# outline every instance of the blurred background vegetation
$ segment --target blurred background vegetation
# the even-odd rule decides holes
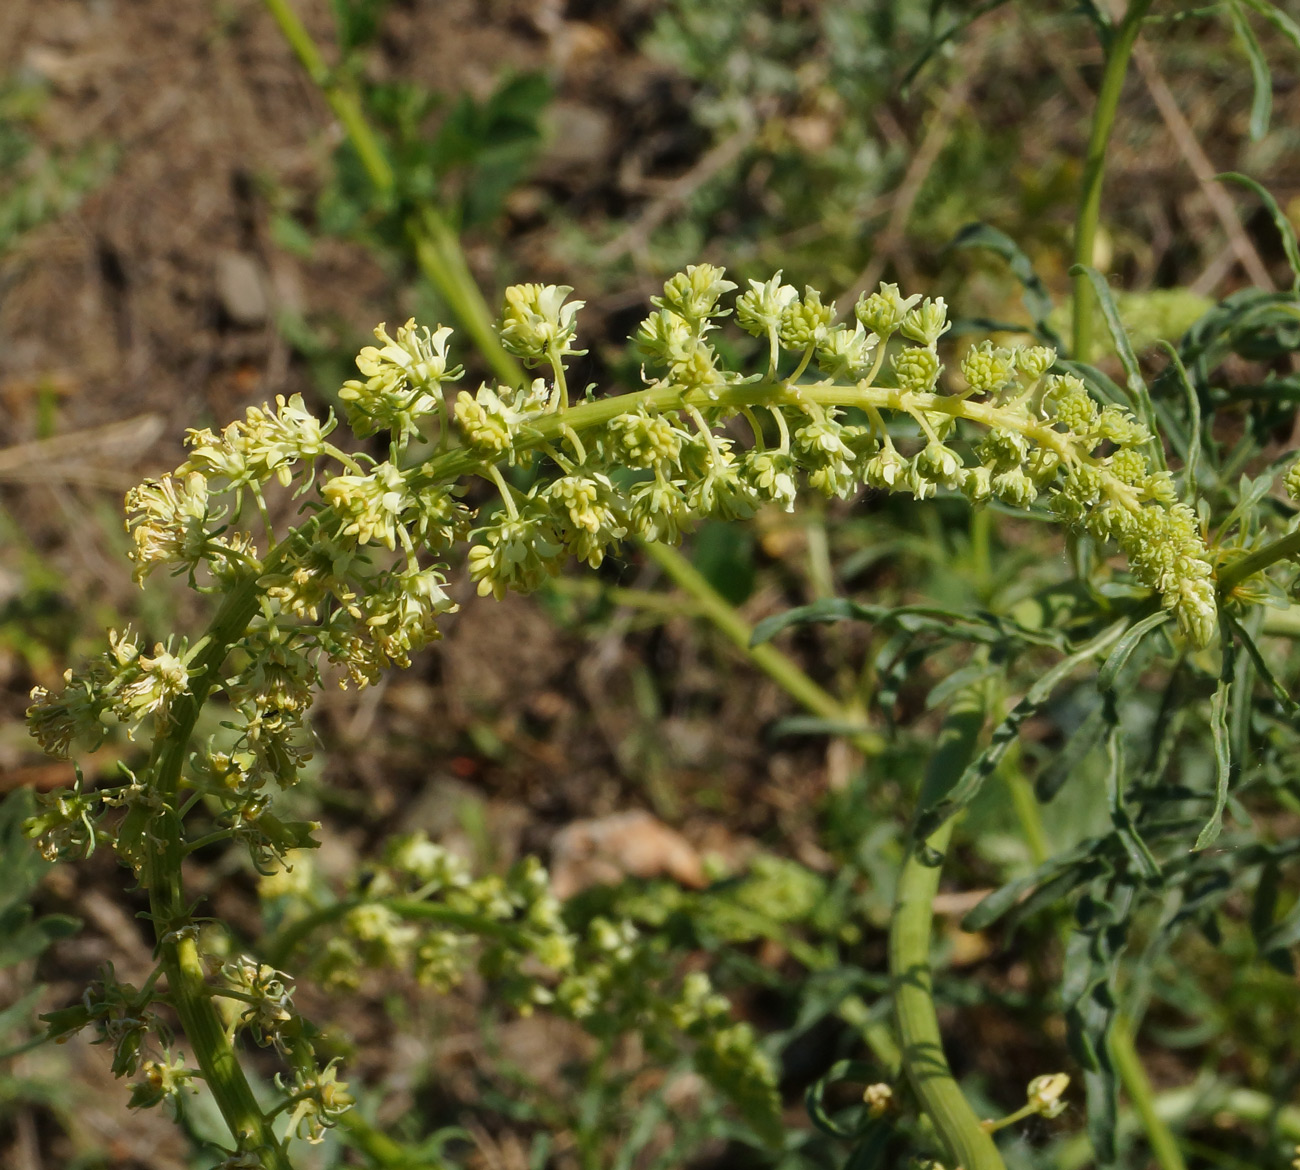
[[[7,0],[0,12],[0,726],[0,854],[7,878],[0,925],[0,1048],[26,1049],[0,1063],[0,1164],[18,1170],[210,1166],[197,1144],[213,1123],[197,1110],[180,1132],[155,1113],[127,1114],[105,1058],[82,1043],[29,1048],[32,1015],[73,998],[105,961],[127,980],[149,966],[141,905],[110,860],[46,869],[13,831],[33,792],[71,782],[70,768],[42,760],[24,733],[25,696],[129,620],[152,639],[201,621],[199,601],[180,588],[136,592],[125,569],[120,494],[141,476],[176,464],[185,427],[222,424],[249,404],[297,391],[325,410],[376,322],[454,319],[410,233],[430,208],[455,235],[489,304],[515,279],[575,285],[590,353],[570,381],[611,387],[636,377],[628,335],[666,275],[699,259],[727,265],[735,279],[783,270],[848,304],[882,278],[949,301],[961,322],[1030,328],[1013,261],[1032,265],[1065,330],[1071,231],[1101,54],[1079,5],[883,0],[294,0],[327,66],[315,85],[260,0],[181,4],[105,0]],[[378,971],[339,999],[302,987],[310,1012],[335,1028],[364,1112],[399,1139],[425,1143],[422,1164],[479,1168],[841,1166],[844,1144],[807,1121],[803,1094],[881,1023],[885,924],[902,843],[898,816],[959,657],[892,654],[889,630],[803,626],[780,645],[828,690],[857,695],[886,740],[866,769],[855,747],[806,717],[633,548],[598,574],[558,580],[534,598],[462,606],[438,651],[371,691],[332,693],[318,707],[319,752],[298,811],[327,823],[314,880],[338,889],[394,830],[423,829],[485,872],[538,852],[582,916],[613,907],[665,932],[686,963],[707,966],[780,1063],[785,1119],[800,1136],[774,1154],[685,1070],[647,1059],[633,1038],[595,1042],[562,1022],[508,1012],[477,984],[437,998],[397,971]],[[1215,301],[1242,287],[1289,285],[1277,226],[1242,192],[1211,181],[1222,170],[1252,174],[1300,224],[1300,52],[1275,25],[1253,18],[1246,38],[1218,6],[1157,5],[1125,91],[1111,153],[1095,264],[1110,276],[1138,349],[1178,337]],[[1066,572],[1060,541],[1045,525],[998,515],[977,526],[958,500],[912,508],[873,498],[762,516],[748,528],[707,525],[688,547],[694,566],[749,622],[830,595],[1012,610]],[[1143,1051],[1162,1106],[1179,1122],[1201,1093],[1189,1146],[1205,1166],[1286,1167],[1300,1127],[1284,1103],[1298,1080],[1292,975],[1238,962],[1252,947],[1242,908],[1227,905],[1220,946],[1189,942],[1152,977],[1154,1044]],[[1027,1080],[1061,1059],[1050,922],[969,934],[957,924],[978,897],[1035,862],[1005,798],[989,798],[968,819],[946,903],[940,987],[954,1066],[992,1113],[1016,1107]],[[217,853],[196,858],[192,882],[249,938],[262,930],[256,876]],[[1234,358],[1236,379],[1279,379],[1278,405],[1250,436],[1262,461],[1294,447],[1291,369]],[[1030,1127],[1010,1154],[1017,1166],[1080,1166],[1077,1111]],[[1106,814],[1098,785],[1071,785],[1043,814],[1052,849],[1074,842]],[[1069,700],[1025,729],[1024,768],[1038,769],[1089,714]],[[380,187],[325,96],[353,100],[380,135],[392,182]],[[121,739],[89,761],[88,780],[141,750]],[[976,221],[995,228],[1022,251],[964,246]],[[1273,63],[1270,118],[1251,74],[1255,52]],[[312,1166],[365,1163],[331,1138]],[[470,603],[467,576],[453,565],[453,593]],[[1137,1139],[1126,1164],[1148,1164]]]

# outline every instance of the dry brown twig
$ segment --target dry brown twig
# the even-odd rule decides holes
[[[708,150],[693,167],[680,176],[668,182],[660,195],[647,205],[638,217],[597,253],[598,263],[607,264],[629,253],[639,258],[646,248],[653,232],[686,203],[697,190],[740,158],[756,137],[757,127],[751,123],[739,128]]]
[[[955,119],[967,102],[982,65],[988,36],[975,35],[972,39],[963,60],[962,72],[940,101],[919,147],[913,156],[895,192],[887,222],[877,241],[870,260],[855,282],[837,301],[836,320],[846,319],[860,295],[876,287],[891,260],[897,262],[916,200],[947,141]]]
[[[166,422],[160,414],[151,413],[104,426],[69,432],[0,449],[0,480],[31,483],[60,482],[115,489],[123,486],[123,469],[147,451],[161,436]],[[124,486],[130,486],[138,477],[128,476]]]
[[[1134,48],[1134,60],[1146,86],[1181,155],[1193,173],[1201,191],[1226,234],[1230,254],[1239,263],[1256,286],[1272,290],[1276,286],[1257,250],[1242,226],[1232,199],[1216,179],[1217,171],[1201,146],[1191,125],[1183,113],[1149,50],[1140,41]],[[1229,266],[1215,260],[1192,285],[1193,291],[1206,294],[1223,278]]]

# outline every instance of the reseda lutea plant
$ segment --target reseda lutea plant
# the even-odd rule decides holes
[[[594,567],[626,538],[673,542],[703,517],[744,518],[766,503],[791,508],[801,482],[827,496],[849,497],[865,486],[924,499],[946,488],[1024,508],[1042,499],[1066,527],[1118,544],[1134,576],[1193,646],[1208,645],[1217,630],[1214,568],[1194,512],[1178,498],[1155,436],[1123,407],[1097,404],[1047,347],[974,346],[945,384],[937,345],[948,328],[944,302],[903,296],[890,284],[858,301],[852,326],[838,326],[816,290],[756,280],[727,307],[736,286],[712,265],[696,265],[669,280],[635,337],[648,362],[640,391],[572,400],[565,365],[580,349],[570,288],[524,284],[508,289],[498,334],[504,347],[542,375],[523,388],[454,389],[463,372],[449,354],[450,328],[380,327],[339,396],[356,439],[386,438],[386,459],[336,445],[337,419],[314,417],[298,396],[253,410],[221,431],[191,430],[187,462],[126,498],[136,579],[164,567],[222,600],[208,631],[192,644],[178,637],[150,648],[129,630],[111,633],[108,650],[54,693],[37,688],[29,715],[34,736],[59,757],[97,746],[112,719],[151,739],[149,763],[117,786],[59,792],[27,828],[47,857],[74,858],[110,846],[149,894],[159,967],[140,990],[106,977],[50,1025],[56,1035],[93,1024],[113,1048],[115,1072],[136,1077],[133,1104],[156,1104],[203,1080],[232,1134],[227,1166],[287,1167],[290,1135],[317,1139],[352,1103],[336,1062],[320,1064],[284,971],[298,941],[328,918],[345,926],[325,976],[339,982],[371,953],[408,957],[433,986],[451,986],[471,962],[458,932],[486,939],[480,967],[504,983],[519,1006],[548,1002],[580,1019],[622,1003],[614,1017],[646,1027],[677,1027],[698,1045],[698,1061],[741,1106],[759,1101],[775,1116],[774,1073],[746,1027],[734,1024],[701,975],[658,997],[632,994],[647,978],[627,926],[599,921],[588,939],[570,937],[538,866],[476,884],[419,838],[396,843],[380,891],[293,927],[263,955],[219,959],[202,949],[195,909],[182,886],[182,860],[196,849],[222,840],[243,843],[262,872],[312,842],[313,825],[283,822],[273,811],[273,793],[294,783],[311,750],[304,721],[325,673],[364,687],[439,637],[438,618],[452,609],[441,559],[467,542],[469,571],[482,594],[535,589],[572,555]],[[280,1052],[286,1064],[277,1105],[255,1100],[233,1043],[242,1035]],[[734,310],[734,324],[764,344],[766,367],[750,374],[727,366],[709,337]],[[230,710],[222,734],[192,743],[200,708],[220,694]],[[291,531],[276,532],[268,492],[298,498],[308,518]],[[471,477],[495,486],[495,506],[471,511],[462,494]],[[165,1003],[181,1023],[191,1065],[155,1009]],[[533,466],[531,487],[514,487],[502,468]],[[437,930],[422,936],[405,922],[424,919]]]

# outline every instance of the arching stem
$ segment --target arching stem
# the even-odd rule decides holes
[[[1106,153],[1114,123],[1129,61],[1143,20],[1153,0],[1130,0],[1125,15],[1108,40],[1104,70],[1094,109],[1084,171],[1082,192],[1075,225],[1074,256],[1076,264],[1092,266],[1099,222]],[[1092,338],[1092,292],[1086,275],[1074,276],[1072,357],[1076,361],[1089,362]]]
[[[933,998],[930,952],[933,905],[941,873],[940,863],[949,844],[954,823],[950,818],[921,845],[914,843],[909,849],[897,887],[889,941],[889,956],[893,1003],[905,1073],[923,1109],[933,1123],[955,1165],[965,1170],[1006,1170],[997,1148],[966,1100],[951,1071],[945,1055]],[[986,697],[981,687],[961,693],[953,703],[928,769],[922,791],[922,807],[927,806],[951,786],[973,756],[986,711]]]

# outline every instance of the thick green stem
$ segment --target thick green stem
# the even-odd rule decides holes
[[[520,363],[503,348],[494,328],[494,318],[469,268],[457,236],[434,206],[427,206],[408,220],[407,227],[421,271],[437,288],[498,379],[509,385],[518,387],[526,384],[527,378]]]
[[[938,890],[941,865],[928,865],[921,849],[914,844],[909,850],[898,883],[889,939],[889,957],[894,1009],[906,1074],[927,1116],[931,1119],[955,1164],[966,1170],[1006,1170],[991,1136],[982,1127],[953,1076],[945,1056],[933,997],[930,951],[933,902]],[[972,758],[985,717],[986,700],[981,688],[957,696],[928,767],[921,802],[926,806],[950,786]],[[953,827],[951,818],[926,840],[924,849],[941,859],[948,847]]]
[[[311,80],[321,92],[342,125],[373,185],[382,193],[389,193],[395,186],[394,174],[378,138],[366,121],[359,97],[351,87],[342,85],[322,57],[316,44],[288,0],[264,0],[267,8]]]
[[[1085,163],[1082,191],[1075,227],[1074,263],[1093,266],[1095,242],[1099,222],[1106,153],[1115,120],[1129,61],[1143,20],[1153,0],[1130,0],[1127,11],[1107,45],[1105,66],[1094,109]],[[1076,361],[1087,362],[1091,353],[1093,297],[1086,274],[1074,277],[1072,358]]]
[[[1151,1151],[1159,1170],[1187,1170],[1186,1164],[1173,1133],[1157,1110],[1155,1096],[1143,1065],[1137,1052],[1130,1023],[1125,1017],[1119,1015],[1113,1023],[1109,1039],[1110,1053],[1125,1090],[1146,1133]]]
[[[852,722],[852,716],[845,706],[807,676],[795,662],[769,644],[751,645],[753,629],[680,552],[663,544],[644,542],[643,547],[647,555],[659,565],[676,585],[690,595],[696,604],[697,611],[708,620],[730,641],[798,703],[814,715],[839,723]],[[883,746],[879,736],[866,730],[848,733],[847,739],[866,755],[878,755]]]
[[[152,790],[161,808],[144,827],[150,853],[145,873],[160,962],[167,979],[169,998],[209,1089],[240,1150],[258,1151],[266,1170],[291,1170],[290,1164],[257,1103],[210,996],[181,881],[183,830],[176,808],[180,773],[198,714],[234,641],[242,636],[257,607],[256,579],[247,578],[228,595],[209,631],[206,647],[196,661],[190,692],[175,704],[170,730],[156,742],[151,765]],[[130,816],[149,817],[153,811],[141,803]]]
[[[1292,558],[1300,554],[1300,529],[1266,545],[1245,557],[1221,569],[1217,575],[1219,596],[1224,598],[1239,584],[1254,574],[1262,571],[1280,560]]]

